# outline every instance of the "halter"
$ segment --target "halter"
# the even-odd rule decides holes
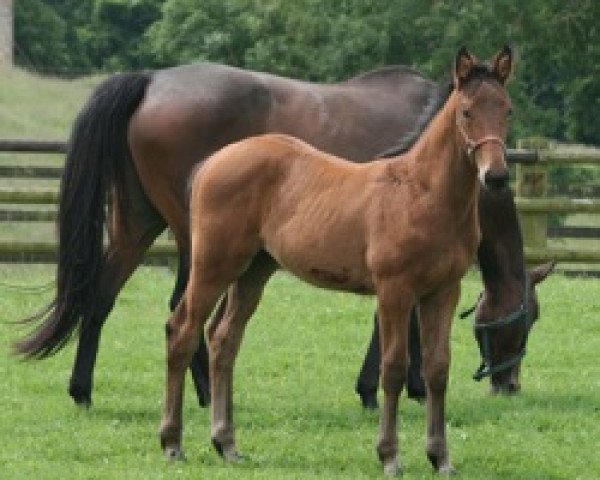
[[[457,122],[457,126],[464,140],[467,147],[467,153],[469,157],[472,157],[476,150],[484,144],[492,142],[493,143],[498,143],[502,147],[504,154],[506,154],[507,148],[505,142],[499,137],[495,135],[486,135],[476,141],[470,138],[461,122]]]
[[[479,381],[486,377],[509,369],[518,363],[526,355],[526,346],[531,323],[528,308],[528,302],[529,298],[528,289],[528,277],[526,273],[523,302],[517,310],[492,322],[483,324],[474,324],[474,331],[481,334],[481,339],[479,346],[482,359],[482,363],[473,376],[474,380]],[[491,356],[490,339],[492,334],[505,327],[520,323],[523,322],[525,328],[525,332],[518,353],[513,357],[496,365],[493,364]],[[461,314],[460,317],[464,318],[474,311],[475,307]]]

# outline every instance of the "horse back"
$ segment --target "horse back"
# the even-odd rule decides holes
[[[288,136],[271,134],[244,140],[226,147],[210,157],[198,171],[193,181],[191,213],[193,225],[202,241],[213,242],[221,238],[228,242],[227,252],[237,252],[240,247],[245,256],[256,250],[265,250],[282,266],[299,277],[317,285],[365,293],[371,291],[372,283],[365,261],[366,236],[351,232],[366,232],[365,212],[369,205],[369,187],[374,165],[356,165],[319,151],[304,142]],[[240,246],[241,238],[246,243]]]

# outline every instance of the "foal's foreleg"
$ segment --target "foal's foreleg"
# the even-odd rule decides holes
[[[434,468],[441,473],[449,474],[453,471],[449,456],[446,437],[445,420],[445,395],[447,386],[450,360],[450,333],[452,317],[458,300],[460,287],[460,283],[452,283],[421,301],[421,334],[423,369],[427,390],[427,454]]]
[[[229,461],[237,461],[240,457],[236,447],[233,417],[233,373],[236,356],[238,354],[246,324],[256,309],[261,298],[264,286],[276,268],[275,262],[260,253],[250,267],[229,289],[227,293],[227,304],[224,315],[220,317],[216,316],[208,329],[208,341],[210,356],[210,374],[212,397],[211,409],[212,417],[211,435],[213,443],[219,454]]]
[[[374,316],[374,327],[370,343],[361,368],[357,381],[355,389],[361,399],[363,406],[368,409],[375,409],[378,407],[377,398],[377,391],[379,383],[380,371],[380,363],[381,359],[378,321],[377,312]],[[408,397],[422,403],[426,395],[424,382],[421,372],[421,351],[419,333],[419,328],[417,308],[416,307],[411,310],[411,317],[409,327],[409,361],[407,383],[407,393]]]
[[[377,449],[379,457],[383,465],[385,474],[396,475],[401,473],[401,465],[398,453],[397,420],[398,398],[406,381],[408,360],[407,355],[408,325],[411,305],[413,304],[408,295],[403,294],[396,282],[389,281],[377,288],[382,367],[382,384],[384,395],[383,409],[381,413],[379,439]]]

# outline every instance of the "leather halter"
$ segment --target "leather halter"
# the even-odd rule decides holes
[[[486,377],[509,369],[519,362],[526,355],[526,346],[531,323],[528,307],[529,296],[528,291],[529,280],[526,273],[523,301],[519,308],[505,316],[488,323],[474,324],[474,331],[481,334],[481,339],[479,346],[482,359],[482,363],[473,376],[474,380],[479,381]],[[525,332],[518,353],[504,362],[494,365],[491,356],[491,338],[492,334],[508,326],[515,325],[522,322],[524,324]],[[474,311],[475,307],[460,315],[462,319]]]
[[[493,135],[486,135],[481,138],[477,140],[474,140],[469,136],[461,122],[457,122],[457,126],[464,140],[467,147],[467,156],[472,157],[477,149],[486,143],[497,143],[502,147],[504,154],[506,154],[507,148],[505,142],[499,136]]]

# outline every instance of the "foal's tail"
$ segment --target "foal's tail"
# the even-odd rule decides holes
[[[39,322],[37,328],[27,337],[15,343],[14,348],[16,352],[31,358],[44,358],[57,352],[67,343],[76,328],[91,321],[94,310],[101,300],[97,294],[101,273],[104,265],[103,250],[103,234],[106,221],[105,203],[115,190],[120,198],[124,193],[123,167],[131,156],[127,140],[127,131],[130,118],[142,100],[151,78],[150,73],[127,73],[113,76],[102,83],[92,95],[78,116],[73,126],[61,182],[58,219],[58,261],[56,279],[57,296],[43,311],[25,320],[25,322]]]

